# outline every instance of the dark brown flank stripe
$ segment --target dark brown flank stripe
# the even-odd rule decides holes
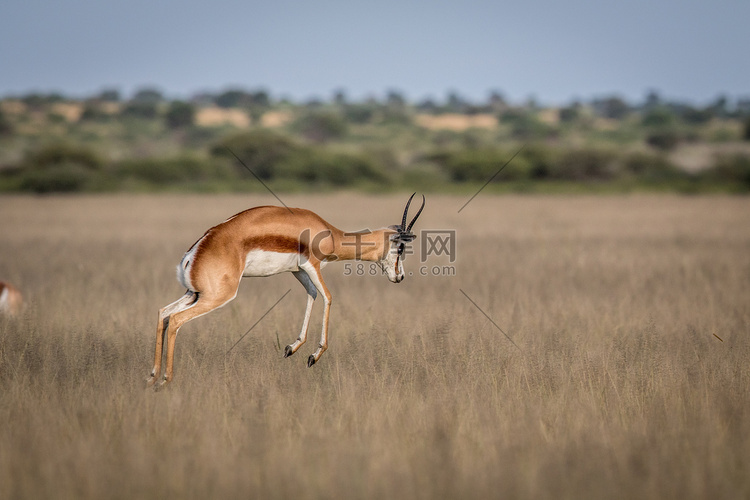
[[[275,252],[286,253],[296,253],[307,254],[307,245],[295,238],[273,235],[261,236],[248,238],[242,241],[244,248],[248,251],[256,249]]]
[[[295,238],[277,235],[268,235],[266,236],[257,236],[244,239],[242,243],[246,253],[257,249],[268,251],[283,253],[299,253],[309,257],[308,245]],[[200,256],[205,250],[206,244],[215,236],[212,232],[212,228],[205,233],[203,237],[196,242],[193,246],[199,244],[193,257],[193,265],[190,270],[190,280],[193,287],[196,284],[195,275],[198,271],[201,260]]]

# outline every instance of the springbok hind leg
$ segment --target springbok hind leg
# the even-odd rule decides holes
[[[174,355],[176,336],[180,328],[186,323],[196,318],[206,314],[224,305],[233,299],[236,295],[236,286],[233,292],[228,290],[223,293],[217,294],[200,293],[196,301],[187,308],[183,310],[174,312],[169,318],[166,330],[167,344],[166,367],[164,378],[161,384],[162,386],[170,382],[173,377]]]
[[[156,338],[154,362],[154,366],[147,381],[147,387],[153,386],[157,379],[161,374],[161,366],[163,354],[163,344],[167,328],[172,314],[184,310],[189,307],[197,300],[197,293],[188,290],[181,298],[159,310],[156,332]]]

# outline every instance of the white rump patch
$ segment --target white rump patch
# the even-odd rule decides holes
[[[191,247],[183,256],[176,269],[177,274],[177,278],[181,285],[187,289],[194,291],[196,291],[192,286],[190,278],[191,270],[195,254],[202,241],[202,237],[198,242]]]
[[[299,270],[299,265],[300,255],[295,252],[276,252],[256,249],[249,252],[246,256],[243,276],[248,277],[256,277],[269,276],[285,272],[291,272]]]

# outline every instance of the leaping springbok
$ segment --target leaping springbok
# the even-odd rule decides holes
[[[0,281],[0,315],[5,314],[12,316],[16,315],[20,310],[23,304],[23,299],[20,291],[9,283]]]
[[[150,387],[161,374],[164,337],[167,337],[166,371],[161,386],[173,379],[173,360],[177,332],[185,323],[225,305],[236,297],[241,277],[272,276],[284,272],[292,272],[305,288],[308,295],[304,320],[298,339],[285,347],[285,357],[291,356],[305,343],[313,304],[319,291],[324,296],[324,310],[320,343],[307,362],[308,368],[316,363],[328,346],[328,323],[331,300],[331,295],[323,280],[321,269],[329,262],[340,260],[359,260],[377,262],[393,283],[400,283],[404,278],[402,255],[406,244],[416,238],[411,229],[425,206],[424,195],[421,207],[410,223],[406,224],[408,211],[415,192],[407,202],[400,225],[393,225],[373,231],[345,232],[335,227],[313,212],[305,209],[268,206],[255,207],[236,214],[220,224],[209,229],[184,255],[177,268],[177,279],[187,290],[182,297],[159,311],[157,326],[154,367],[147,382]]]

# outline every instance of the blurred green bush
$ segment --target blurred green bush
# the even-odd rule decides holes
[[[750,191],[750,155],[742,153],[720,155],[717,159],[716,165],[705,173],[707,177],[715,181],[731,183],[736,186],[740,190],[745,192]]]
[[[370,155],[362,154],[333,152],[322,149],[309,149],[304,151],[300,151],[279,164],[277,171],[277,177],[282,179],[299,181],[307,184],[328,185],[339,187],[350,186],[366,183],[372,183],[386,185],[390,183],[390,179],[386,174],[384,168]]]
[[[132,159],[122,161],[113,165],[111,174],[121,181],[137,181],[156,187],[165,187],[177,184],[196,184],[202,182],[227,181],[236,177],[236,173],[223,163],[194,157],[176,157],[162,159],[154,158]]]
[[[41,171],[55,168],[63,164],[76,165],[85,170],[93,171],[100,170],[104,163],[101,157],[89,147],[79,145],[65,142],[53,142],[55,143],[46,144],[35,150],[26,154],[21,166],[26,169]]]
[[[21,190],[39,193],[62,192],[75,192],[87,189],[100,174],[104,162],[98,154],[88,147],[62,142],[56,142],[44,145],[38,149],[26,154],[20,165],[12,171],[18,176],[18,185]]]
[[[240,176],[244,178],[254,177],[247,169],[248,168],[259,177],[264,180],[269,180],[274,177],[274,169],[282,162],[301,151],[303,147],[288,136],[266,129],[259,129],[232,135],[220,141],[210,149],[212,157],[230,159]],[[247,168],[238,161],[235,156],[245,164]]]

